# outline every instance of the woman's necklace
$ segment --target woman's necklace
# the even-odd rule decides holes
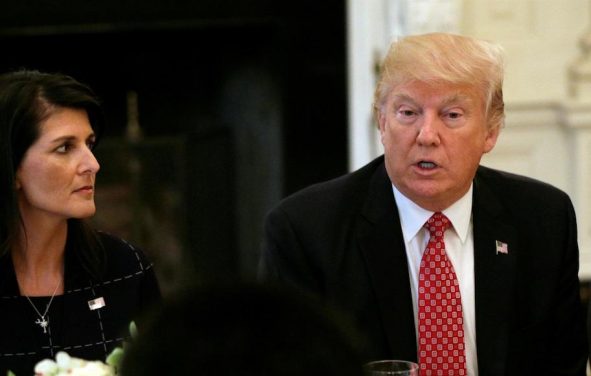
[[[28,295],[24,295],[33,308],[39,317],[34,323],[38,325],[42,328],[44,333],[47,333],[47,328],[49,324],[49,319],[50,318],[46,317],[51,305],[54,298],[58,290],[61,285],[61,279],[57,285],[49,301],[43,314],[40,313],[40,312],[31,300]]]

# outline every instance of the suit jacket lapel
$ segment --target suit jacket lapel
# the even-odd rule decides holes
[[[474,187],[473,214],[475,293],[476,332],[479,375],[498,375],[505,374],[506,368],[508,341],[514,283],[515,278],[516,256],[519,250],[518,238],[510,218],[490,188],[477,176]],[[508,254],[496,252],[496,241],[506,243],[508,247]]]
[[[380,315],[393,358],[416,361],[416,337],[406,253],[399,219],[390,181],[383,165],[376,172],[371,180],[369,192],[357,233],[358,242],[366,262],[367,270],[377,299]]]

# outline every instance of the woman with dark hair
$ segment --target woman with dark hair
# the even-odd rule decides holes
[[[92,152],[103,130],[102,112],[97,99],[91,89],[68,76],[30,71],[19,71],[0,75],[0,203],[0,376],[11,370],[18,375],[32,374],[35,363],[44,358],[53,358],[58,351],[65,351],[75,357],[103,361],[110,351],[127,338],[129,323],[153,304],[161,301],[160,292],[152,266],[140,250],[113,236],[93,230],[84,220],[95,213],[94,194],[96,174],[100,166]]]

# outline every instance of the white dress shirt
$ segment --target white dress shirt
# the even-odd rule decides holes
[[[474,247],[471,212],[472,208],[472,197],[473,185],[462,198],[443,211],[453,226],[444,233],[445,246],[448,257],[453,266],[459,282],[462,304],[464,326],[467,376],[478,376],[476,348],[475,315],[474,270]],[[398,210],[407,253],[411,291],[415,321],[415,333],[418,333],[418,279],[421,259],[429,239],[429,232],[422,226],[432,216],[434,212],[423,209],[403,195],[393,186],[394,194]]]

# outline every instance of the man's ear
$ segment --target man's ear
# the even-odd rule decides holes
[[[485,140],[484,149],[484,153],[488,153],[489,152],[493,149],[496,144],[500,132],[500,128],[501,127],[497,126],[492,129],[488,129],[487,132]]]
[[[385,133],[386,121],[386,117],[382,110],[378,110],[377,115],[378,130],[379,130],[381,138],[383,138]]]

